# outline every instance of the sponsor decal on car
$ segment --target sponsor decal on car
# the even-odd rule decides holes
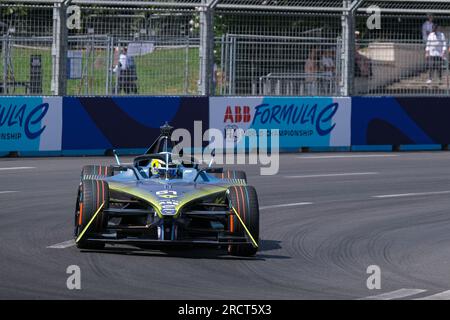
[[[159,204],[161,207],[161,214],[164,215],[176,215],[176,207],[181,203],[175,199],[179,197],[177,192],[173,190],[163,190],[161,191],[157,191],[156,194],[161,200],[160,199]]]

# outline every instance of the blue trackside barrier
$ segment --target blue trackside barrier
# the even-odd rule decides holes
[[[20,152],[24,151],[35,152],[61,151],[63,116],[63,108],[62,104],[63,100],[61,97],[0,97],[0,152]]]
[[[136,149],[148,147],[160,134],[160,126],[167,121],[175,128],[184,128],[194,132],[194,121],[202,121],[204,128],[209,128],[208,115],[209,111],[208,98],[204,97],[91,97],[85,98],[69,97],[64,99],[63,119],[64,127],[62,134],[62,150],[67,151],[106,149]]]
[[[352,99],[352,118],[351,127],[352,139],[351,146],[380,145],[415,146],[428,145],[445,145],[450,143],[450,127],[447,122],[450,116],[450,98],[437,97],[431,98],[427,97],[421,98],[383,98],[356,97]]]
[[[207,129],[216,129],[223,133],[233,133],[225,139],[236,139],[239,132],[260,134],[261,130],[270,135],[278,131],[280,152],[410,151],[447,149],[450,142],[450,127],[447,123],[450,116],[450,97],[399,98],[385,97],[361,97],[345,98],[323,97],[137,97],[18,97],[1,96],[0,101],[0,156],[14,155],[27,156],[75,156],[102,155],[114,148],[122,155],[142,153],[159,134],[159,127],[167,121],[176,128],[186,128],[193,134],[195,120],[202,123],[202,133]],[[246,136],[239,146],[251,150]]]
[[[0,154],[7,155],[11,153],[19,153],[23,156],[56,156],[103,155],[107,150],[116,149],[122,154],[142,153],[157,138],[160,132],[160,126],[166,121],[175,127],[184,128],[193,133],[194,121],[201,121],[206,130],[209,125],[209,101],[207,97],[0,97]]]
[[[258,140],[264,134],[268,136],[274,134],[279,136],[279,150],[292,150],[297,151],[303,148],[321,148],[349,147],[351,142],[351,98],[317,97],[211,97],[210,102],[210,128],[218,129],[222,132],[235,132],[244,131],[247,137],[242,143],[242,147],[247,147],[252,136],[258,135]],[[278,133],[274,132],[275,129],[280,131]],[[263,134],[260,130],[266,130]]]

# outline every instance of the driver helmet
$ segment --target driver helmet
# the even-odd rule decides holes
[[[172,179],[177,177],[177,174],[178,170],[177,166],[173,164],[169,164],[168,168],[166,167],[166,163],[163,161],[158,159],[154,159],[151,164],[151,174],[162,179],[169,178],[167,179]]]

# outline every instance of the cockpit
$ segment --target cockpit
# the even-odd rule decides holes
[[[143,177],[149,179],[176,180],[193,181],[197,177],[198,171],[197,165],[184,163],[181,161],[171,161],[173,154],[167,154],[163,152],[158,154],[142,156],[135,159],[135,167],[141,175]]]
[[[204,181],[209,181],[215,178],[205,173],[204,169],[200,171],[198,162],[193,157],[187,158],[182,155],[176,155],[172,153],[173,149],[173,144],[170,138],[173,128],[166,123],[161,129],[161,134],[147,151],[144,155],[139,156],[134,159],[133,166],[133,172],[137,179],[155,179],[169,181],[199,182]],[[119,163],[120,161],[116,159]]]

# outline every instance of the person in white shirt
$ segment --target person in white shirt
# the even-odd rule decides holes
[[[422,26],[422,35],[424,43],[426,43],[428,39],[429,34],[431,34],[433,30],[434,21],[433,23],[434,18],[433,15],[429,14],[427,16],[427,20]]]
[[[437,72],[439,76],[440,82],[442,78],[442,70],[444,62],[447,58],[447,41],[444,33],[440,31],[439,25],[434,24],[432,33],[428,36],[426,48],[426,56],[428,64],[429,72],[429,78],[427,82],[428,84],[432,84],[433,75]]]
[[[118,77],[118,93],[123,91],[127,94],[137,94],[137,83],[136,85],[137,78],[135,66],[133,57],[128,55],[128,50],[125,46],[119,56],[119,60],[113,71],[115,73],[119,72]]]

